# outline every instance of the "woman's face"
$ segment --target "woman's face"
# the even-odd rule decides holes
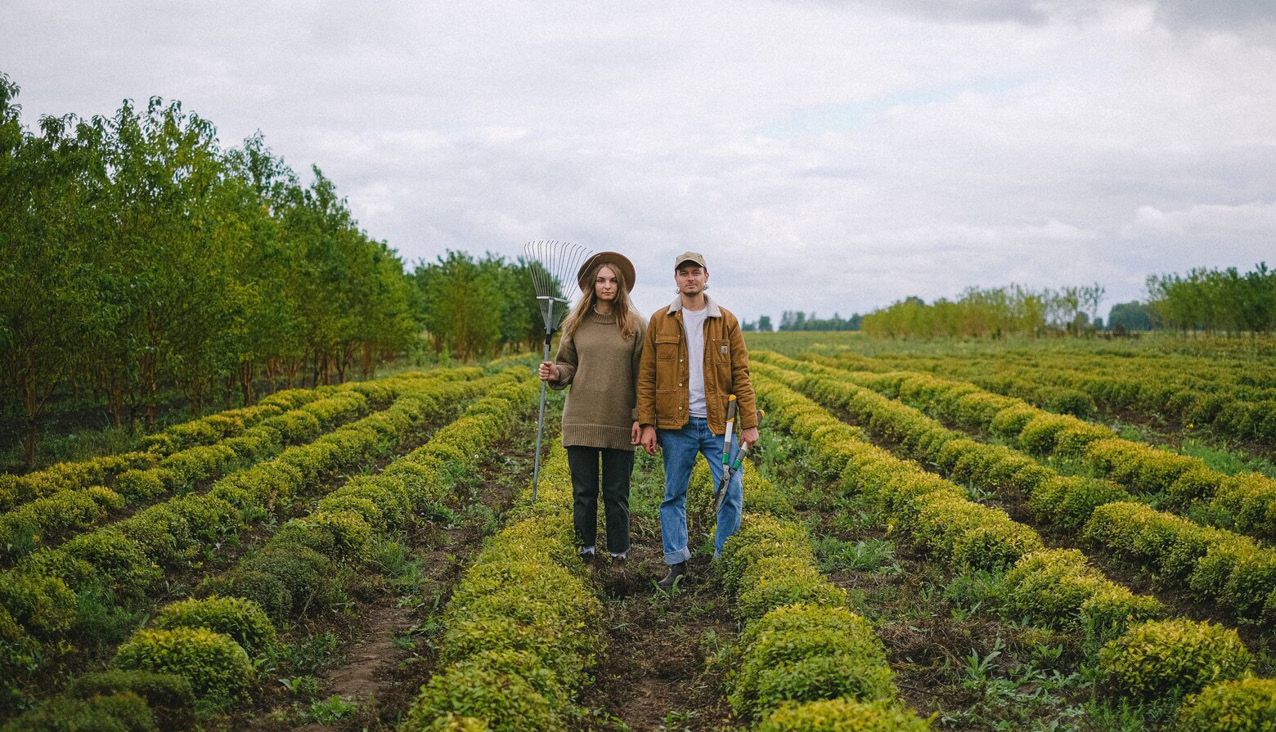
[[[599,301],[609,302],[614,302],[617,296],[619,284],[616,274],[611,267],[607,265],[603,265],[598,271],[595,278],[594,287],[596,296]]]

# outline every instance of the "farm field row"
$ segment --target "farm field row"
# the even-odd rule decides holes
[[[694,473],[687,503],[695,558],[686,583],[664,595],[652,586],[663,566],[655,515],[663,490],[659,458],[637,458],[630,560],[582,562],[575,551],[566,455],[550,429],[537,502],[530,502],[530,464],[492,453],[522,433],[538,387],[526,367],[427,378],[317,437],[116,522],[69,532],[63,545],[32,550],[0,577],[20,653],[9,713],[38,701],[5,730],[69,728],[68,720],[117,719],[119,729],[402,730],[620,730],[1241,729],[1276,712],[1268,638],[1266,548],[1258,541],[1157,511],[1122,482],[1060,472],[1059,443],[1090,447],[1093,425],[1034,410],[1009,437],[927,416],[908,404],[946,391],[949,382],[927,375],[848,371],[757,352],[753,378],[767,412],[760,466],[746,467],[746,519],[718,562],[705,557],[712,486],[703,462]],[[1216,594],[1192,606],[1173,593],[1138,593],[1169,566],[1137,558],[1182,525],[1173,560],[1210,564]],[[148,542],[128,521],[183,501],[224,501],[225,510],[184,514],[177,547]],[[124,590],[131,578],[141,587],[112,607],[115,633],[88,643],[83,599]],[[107,565],[107,554],[84,555],[77,541],[100,534],[134,543],[142,559]],[[332,641],[321,664],[300,657],[329,641],[341,617],[380,638],[361,651],[350,634]],[[412,415],[367,443],[333,437],[397,415]],[[317,462],[292,485],[281,460],[311,450]],[[38,558],[69,591],[69,598],[34,582]],[[1144,575],[1105,572],[1113,560],[1149,562]],[[1156,512],[1155,520],[1117,512],[1097,529],[1104,511],[1126,505]],[[44,608],[58,608],[69,625],[44,635]],[[1007,397],[966,391],[964,404],[988,407]],[[889,397],[855,381],[862,377],[892,386]],[[1199,519],[1210,498],[1177,506]],[[432,566],[433,581],[404,566],[420,561]],[[362,687],[347,679],[378,670]],[[994,411],[1022,412],[1022,401]]]
[[[1000,359],[930,358],[869,358],[843,355],[836,361],[853,369],[926,371],[945,376],[966,380],[997,393],[1017,397],[1053,411],[1089,418],[1099,411],[1109,414],[1130,414],[1144,420],[1165,421],[1185,428],[1206,430],[1225,438],[1239,438],[1261,452],[1268,452],[1276,439],[1276,390],[1253,365],[1188,364],[1150,364],[1135,358],[1116,364],[1104,359],[1071,359],[1057,356],[1031,358],[1019,363]]]
[[[323,584],[308,585],[315,572],[306,570],[290,587],[286,579],[266,580],[261,572],[274,569],[274,560],[258,560],[264,549],[252,553],[261,566],[219,577],[209,573],[216,567],[229,567],[240,554],[275,537],[313,533],[315,522],[333,532],[359,531],[358,509],[374,505],[381,511],[392,511],[375,487],[343,477],[419,442],[438,424],[474,398],[515,378],[512,374],[484,378],[455,380],[425,379],[402,393],[388,409],[351,423],[308,444],[290,447],[274,459],[220,479],[207,493],[186,495],[145,509],[121,522],[73,537],[60,548],[37,550],[0,577],[0,596],[8,622],[4,644],[10,706],[111,651],[114,643],[155,607],[197,585],[204,594],[264,592],[259,604],[279,618],[295,606],[304,613]],[[284,566],[299,571],[307,563],[290,555]],[[369,491],[375,501],[359,495]]]
[[[759,393],[779,425],[807,444],[807,458],[815,472],[834,476],[844,492],[861,497],[898,535],[960,572],[991,572],[998,577],[1003,614],[1049,629],[1074,633],[1084,639],[1084,648],[1108,702],[1152,709],[1152,719],[1163,725],[1183,695],[1203,692],[1189,699],[1179,718],[1181,729],[1213,729],[1217,709],[1230,706],[1251,715],[1271,714],[1276,683],[1248,678],[1252,656],[1232,629],[1173,617],[1157,599],[1137,595],[1103,577],[1075,550],[1046,549],[1036,532],[1011,520],[1003,511],[967,501],[956,486],[869,444],[864,433],[844,424],[779,381],[758,372]]]
[[[775,356],[778,364],[830,375],[907,403],[966,431],[993,436],[1037,457],[1079,463],[1097,476],[1103,477],[1136,494],[1160,497],[1168,506],[1197,513],[1207,522],[1262,538],[1270,538],[1276,525],[1276,479],[1249,471],[1232,475],[1209,468],[1202,459],[1170,452],[1117,436],[1111,429],[1067,415],[1055,415],[1017,399],[987,392],[969,383],[913,372],[822,371],[820,364],[805,364]]]

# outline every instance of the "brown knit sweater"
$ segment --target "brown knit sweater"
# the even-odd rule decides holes
[[[631,444],[631,427],[636,418],[636,383],[646,325],[640,317],[640,328],[635,337],[623,340],[614,315],[602,316],[592,311],[579,325],[572,335],[561,339],[555,362],[560,372],[560,380],[548,382],[550,388],[561,389],[571,386],[566,402],[562,422],[563,445],[596,447],[632,450],[636,447]]]

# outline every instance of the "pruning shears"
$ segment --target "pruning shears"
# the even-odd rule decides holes
[[[747,444],[742,444],[733,461],[731,457],[731,449],[733,442],[734,423],[738,408],[736,395],[730,395],[727,407],[726,424],[722,454],[722,476],[714,493],[713,515],[717,517],[724,501],[730,481],[741,468],[744,458],[751,447]],[[759,410],[758,415],[760,421],[764,413]]]

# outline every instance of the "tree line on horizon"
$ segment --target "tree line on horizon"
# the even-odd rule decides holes
[[[914,295],[864,315],[820,319],[800,311],[785,311],[777,331],[828,330],[859,330],[874,337],[969,338],[1082,334],[1104,331],[1119,333],[1156,330],[1232,335],[1247,334],[1271,335],[1276,328],[1276,274],[1261,262],[1250,271],[1241,272],[1236,268],[1194,268],[1184,275],[1175,273],[1152,275],[1146,279],[1147,299],[1113,304],[1106,321],[1097,315],[1106,290],[1101,284],[1035,289],[1015,284],[989,288],[970,287],[954,300],[940,298],[929,304]],[[741,326],[747,331],[772,331],[771,317],[762,315],[757,321],[746,321]]]

